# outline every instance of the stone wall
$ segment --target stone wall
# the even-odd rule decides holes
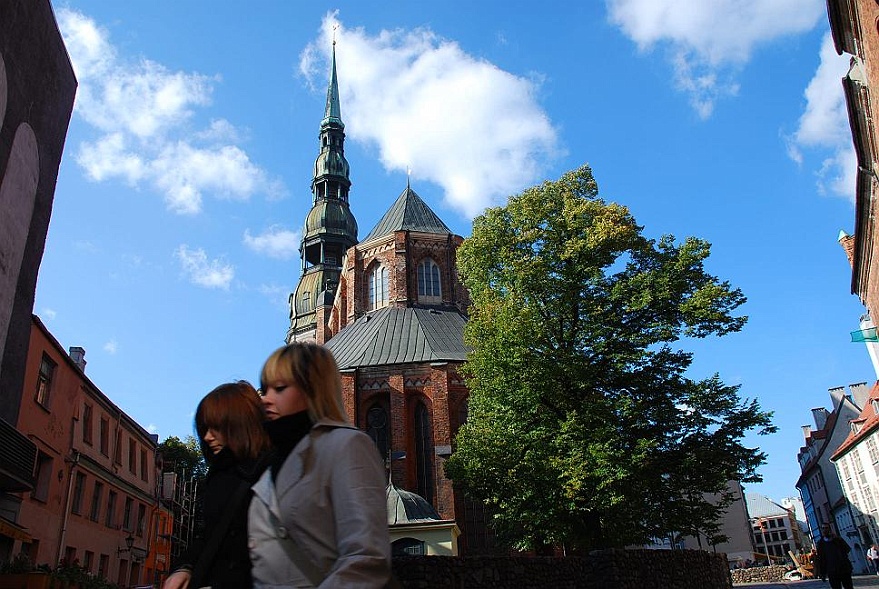
[[[394,572],[405,589],[500,589],[526,587],[540,589],[730,589],[732,583],[725,555],[692,550],[674,551],[652,550],[605,550],[578,557],[395,557],[393,564]]]
[[[731,570],[732,581],[736,584],[747,583],[756,583],[779,582],[783,580],[783,575],[788,571],[787,567],[780,565],[774,565],[770,566],[754,567]]]

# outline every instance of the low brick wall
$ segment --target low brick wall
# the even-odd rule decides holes
[[[725,555],[691,550],[677,551],[655,550],[606,550],[592,552],[588,556],[568,557],[451,557],[430,556],[394,557],[393,570],[405,589],[520,589],[524,587],[540,589],[731,589],[732,583]]]
[[[788,571],[787,567],[780,565],[774,565],[770,566],[753,567],[731,570],[732,582],[736,584],[751,583],[757,583],[778,582],[783,580],[783,575]]]

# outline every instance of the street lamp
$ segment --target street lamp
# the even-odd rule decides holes
[[[125,548],[117,548],[117,554],[125,552],[131,552],[134,543],[134,539],[129,531],[128,536],[124,539],[126,546]]]

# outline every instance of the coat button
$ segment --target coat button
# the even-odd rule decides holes
[[[282,538],[286,538],[288,536],[287,529],[283,526],[278,526],[277,531],[278,535]]]

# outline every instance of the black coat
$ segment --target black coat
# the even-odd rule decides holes
[[[259,478],[265,466],[262,461],[237,462],[229,449],[223,449],[212,461],[201,492],[201,519],[191,546],[182,556],[175,569],[183,568],[194,569],[206,546],[228,509],[235,509],[225,533],[218,546],[211,565],[207,567],[204,578],[192,578],[189,585],[193,589],[207,585],[215,589],[247,589],[252,587],[247,530],[247,514],[250,501],[250,492],[235,506],[228,504],[243,482],[249,486]]]
[[[828,576],[833,577],[843,577],[850,576],[853,568],[848,556],[850,548],[846,542],[837,536],[829,539],[822,539],[817,542],[817,558],[818,572],[822,579]]]

